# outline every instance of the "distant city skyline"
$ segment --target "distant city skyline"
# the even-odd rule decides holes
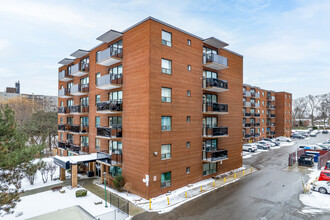
[[[2,31],[0,38],[0,91],[5,91],[5,87],[13,87],[18,80],[21,82],[21,93],[51,95],[57,95],[58,89],[58,62],[78,49],[90,49],[99,44],[96,37],[111,29],[121,31],[147,17],[152,16],[204,38],[213,36],[229,43],[228,49],[244,55],[244,83],[275,91],[286,91],[292,93],[294,99],[311,94],[316,95],[330,92],[330,62],[329,58],[330,44],[329,37],[330,9],[330,2],[325,0],[313,1],[277,1],[265,0],[245,1],[241,0],[196,2],[190,1],[176,1],[156,2],[149,0],[127,1],[92,1],[88,0],[80,1],[62,1],[20,0],[0,1],[0,27]]]

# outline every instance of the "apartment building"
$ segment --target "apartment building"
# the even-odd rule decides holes
[[[275,92],[270,90],[266,90],[259,87],[244,84],[243,87],[243,143],[255,142],[261,140],[265,138],[271,138],[281,136],[285,136],[290,137],[292,130],[292,94],[285,92]]]
[[[153,197],[192,183],[217,175],[242,166],[242,101],[233,97],[240,97],[243,85],[243,56],[224,48],[229,45],[214,37],[205,39],[151,17],[149,17],[121,32],[110,30],[96,39],[102,43],[91,50],[78,50],[71,54],[74,58],[66,58],[60,61],[59,76],[59,111],[58,115],[59,139],[57,154],[65,156],[70,155],[88,154],[99,152],[109,155],[108,160],[96,161],[95,166],[96,175],[106,179],[109,185],[116,175],[122,175],[127,183],[132,183],[132,192],[146,198]]]

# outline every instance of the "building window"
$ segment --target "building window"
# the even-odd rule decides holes
[[[80,118],[81,126],[82,127],[88,127],[89,125],[89,118],[87,117],[82,117]]]
[[[122,142],[118,141],[116,141],[110,140],[109,143],[109,153],[112,154],[120,154],[121,156],[122,152]]]
[[[63,141],[63,133],[61,131],[60,136],[60,141]]]
[[[89,84],[89,77],[85,77],[81,79],[80,78],[80,83],[83,87],[84,84],[85,86]]]
[[[190,172],[190,167],[186,167],[186,174],[189,174]]]
[[[215,173],[216,173],[216,163],[207,163],[203,164],[203,174],[204,176],[209,175]]]
[[[88,107],[89,105],[89,97],[87,96],[88,97],[84,97],[80,98],[80,103],[81,107]]]
[[[88,147],[89,145],[89,137],[87,136],[81,136],[80,140],[81,138],[80,143],[81,143],[80,146],[83,147]]]
[[[262,112],[263,116],[265,112],[263,109]]]
[[[169,144],[165,144],[167,145],[161,145],[161,157],[162,161],[164,159],[170,159],[171,157],[171,145]]]
[[[166,31],[162,30],[162,44],[167,46],[171,47],[172,37],[171,33]]]
[[[95,76],[95,80],[96,86],[98,83],[98,78],[102,77],[101,76],[101,73],[96,73]]]
[[[162,116],[161,119],[161,130],[164,131],[171,131],[171,117],[169,116]]]
[[[264,118],[263,120],[262,118],[262,124],[266,123],[265,122]]]
[[[100,125],[100,116],[96,116],[95,119],[95,127],[99,127]]]
[[[108,96],[109,100],[114,101],[122,101],[122,91],[120,90],[121,91],[110,92]]]
[[[187,70],[190,71],[191,71],[191,65],[187,65]]]
[[[95,140],[95,148],[96,150],[100,150],[100,140],[101,139],[97,138]]]
[[[63,107],[63,101],[61,101],[60,104],[61,107]]]
[[[161,176],[161,186],[162,188],[166,187],[171,186],[171,172],[165,172],[167,173],[162,173]]]
[[[264,128],[262,128],[262,133],[264,133]]]
[[[265,102],[263,100],[262,103],[263,107],[265,104]]]
[[[190,142],[186,142],[186,147],[189,148],[190,148]]]
[[[162,58],[161,63],[162,73],[169,74],[171,74],[172,73],[171,68],[172,64],[171,66],[172,61],[171,60],[163,59]]]
[[[161,101],[164,102],[171,102],[171,88],[167,88],[163,87],[161,89]]]
[[[263,98],[265,95],[265,93],[263,91],[262,94]]]
[[[187,119],[187,123],[190,123],[191,121],[191,117],[189,116],[188,115],[186,121]]]
[[[67,100],[67,104],[68,108],[69,106],[73,106],[74,104],[74,100]]]
[[[101,98],[100,99],[100,95],[96,95],[95,98],[95,102],[96,104],[99,103]]]
[[[63,117],[60,117],[60,124],[63,124]]]
[[[187,41],[187,45],[190,46],[191,46],[191,40],[189,38]]]
[[[189,90],[187,90],[187,96],[190,97],[191,95],[191,91]]]

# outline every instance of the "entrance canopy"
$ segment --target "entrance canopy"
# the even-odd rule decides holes
[[[100,152],[96,152],[98,153],[87,154],[89,155],[68,156],[55,156],[54,159],[54,163],[64,169],[70,169],[70,166],[73,164],[86,163],[90,162],[94,162],[97,160],[108,160],[110,159],[110,155]]]

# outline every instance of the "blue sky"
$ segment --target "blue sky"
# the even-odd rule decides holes
[[[230,44],[227,48],[244,55],[244,82],[277,91],[287,91],[293,93],[294,98],[300,97],[310,94],[320,94],[330,92],[330,1],[324,0],[309,1],[305,0],[294,1],[284,0],[227,0],[189,1],[185,0],[167,1],[138,0],[134,1],[124,0],[107,1],[87,0],[80,1],[63,0],[0,0],[0,92],[8,86],[14,86],[15,81],[20,80],[22,93],[57,95],[57,75],[59,66],[57,62],[78,49],[89,49],[100,43],[95,38],[112,28],[121,31],[147,17],[152,16],[204,38],[214,36]]]

